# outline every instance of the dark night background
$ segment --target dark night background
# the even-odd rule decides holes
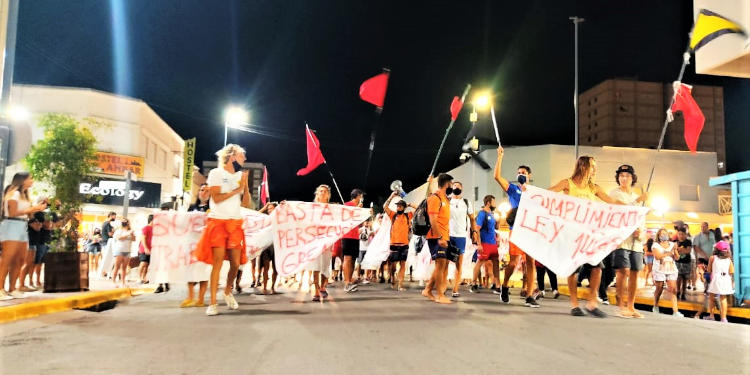
[[[573,144],[573,26],[568,17],[575,15],[586,18],[580,29],[580,84],[581,92],[610,77],[629,77],[648,81],[671,82],[676,78],[693,17],[691,1],[417,1],[171,1],[127,0],[120,11],[108,1],[22,1],[19,16],[15,79],[17,83],[88,87],[143,99],[184,138],[197,137],[198,160],[212,160],[223,139],[222,111],[230,102],[245,106],[261,135],[230,130],[229,141],[246,147],[249,160],[268,164],[272,198],[309,199],[317,183],[330,183],[324,167],[305,177],[295,177],[295,171],[305,166],[304,121],[317,131],[325,155],[344,193],[363,185],[370,131],[375,121],[373,106],[358,99],[359,83],[388,67],[392,72],[368,184],[369,196],[386,195],[390,181],[402,178],[408,191],[425,179],[449,119],[449,105],[453,96],[460,94],[467,83],[493,91],[504,145]],[[750,136],[750,80],[696,75],[691,64],[683,81],[689,84],[712,84],[724,86],[728,173],[750,169],[750,152],[746,146]],[[447,170],[459,164],[460,147],[470,127],[466,106],[447,142],[437,170]],[[127,49],[114,42],[112,11],[123,19],[122,29],[127,37]],[[123,51],[125,65],[115,67],[115,47]],[[116,73],[125,78],[117,85]]]

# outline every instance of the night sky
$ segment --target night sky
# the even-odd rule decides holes
[[[567,17],[577,15],[586,19],[580,28],[581,92],[608,78],[625,77],[648,81],[671,82],[676,78],[692,21],[692,2],[679,0],[610,2],[594,1],[209,1],[189,0],[171,1],[129,0],[113,7],[111,1],[35,1],[22,1],[19,16],[15,78],[17,83],[87,87],[143,99],[184,138],[197,137],[198,160],[211,160],[223,141],[222,111],[230,103],[246,106],[259,135],[230,130],[229,141],[246,147],[249,161],[264,162],[269,168],[272,199],[310,199],[316,184],[331,183],[323,166],[306,177],[295,177],[296,170],[305,166],[304,122],[316,130],[329,164],[336,175],[346,199],[351,188],[364,186],[370,131],[379,120],[375,152],[367,185],[371,197],[387,195],[390,181],[402,178],[408,191],[425,180],[449,119],[449,103],[468,84],[493,91],[503,145],[573,144],[573,25]],[[744,147],[750,139],[750,80],[697,75],[689,65],[684,82],[690,84],[711,84],[724,86],[728,173],[750,169],[750,148]],[[359,83],[380,72],[384,66],[392,71],[383,113],[378,121],[373,106],[358,99]],[[460,147],[471,127],[466,106],[451,134],[437,168],[439,172],[459,165]],[[490,126],[486,116],[479,126]]]

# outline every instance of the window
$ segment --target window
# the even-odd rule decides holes
[[[161,149],[160,156],[160,164],[162,168],[162,169],[167,170],[167,162],[166,158],[167,154],[165,150]]]
[[[157,161],[157,148],[156,144],[152,141],[149,142],[151,151],[150,150],[150,155],[152,159],[152,160],[156,165]]]

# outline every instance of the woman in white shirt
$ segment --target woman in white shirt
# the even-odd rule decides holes
[[[667,231],[662,227],[657,233],[652,248],[654,258],[653,269],[653,279],[656,288],[654,292],[654,303],[653,312],[659,314],[659,302],[663,289],[663,285],[666,281],[668,291],[671,295],[673,314],[676,318],[684,316],[679,312],[676,291],[676,281],[678,276],[678,272],[675,260],[679,258],[679,254],[675,243],[671,242]]]
[[[212,265],[210,280],[210,303],[205,314],[211,316],[218,314],[218,307],[216,297],[220,272],[224,260],[229,260],[230,266],[224,292],[224,299],[230,309],[237,310],[239,306],[232,294],[232,290],[239,266],[247,262],[245,247],[242,216],[240,210],[241,206],[249,207],[251,198],[248,186],[248,173],[241,170],[245,159],[245,150],[236,144],[228,144],[217,153],[219,167],[210,171],[207,180],[210,193],[210,208],[203,234],[193,254],[197,260]]]
[[[136,238],[128,220],[124,218],[119,229],[115,230],[113,237],[114,239],[113,252],[116,259],[115,262],[113,281],[116,285],[117,281],[117,273],[120,272],[121,276],[121,286],[126,287],[126,279],[127,267],[129,263],[129,259],[133,242]]]
[[[32,206],[28,191],[34,181],[28,172],[19,172],[14,175],[11,184],[6,187],[4,191],[2,210],[2,223],[0,223],[0,242],[2,246],[2,256],[0,260],[0,301],[14,298],[24,298],[23,292],[15,288],[28,248],[28,221],[29,215],[47,208],[47,201]],[[8,276],[10,275],[8,293],[3,289]]]

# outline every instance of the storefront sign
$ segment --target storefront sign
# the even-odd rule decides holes
[[[144,168],[144,159],[140,157],[102,152],[96,152],[97,162],[96,172],[103,174],[122,176],[124,175],[125,171],[129,170],[140,178],[143,178]]]
[[[192,188],[193,167],[195,156],[196,138],[192,138],[185,141],[184,151],[183,160],[184,158],[183,175],[183,192],[190,192]]]
[[[118,206],[123,205],[125,192],[125,181],[113,181],[102,180],[98,181],[79,183],[79,193],[85,196],[86,203],[110,205]],[[129,193],[129,206],[134,207],[159,208],[161,196],[161,185],[154,183],[135,181],[131,181],[131,185]]]

